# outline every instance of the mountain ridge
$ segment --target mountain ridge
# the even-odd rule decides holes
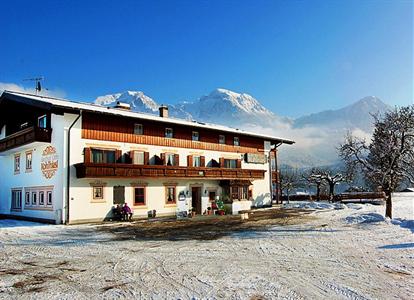
[[[239,93],[226,89],[218,88],[206,95],[200,97],[194,101],[183,101],[173,105],[169,104],[169,115],[172,117],[209,123],[213,123],[246,130],[260,132],[295,140],[296,145],[280,148],[281,158],[286,164],[295,165],[300,167],[336,164],[338,160],[336,148],[348,131],[369,139],[373,128],[373,122],[372,113],[383,113],[391,107],[374,96],[364,97],[353,103],[342,108],[334,110],[327,110],[307,115],[295,119],[277,115],[268,109],[252,96],[246,93]],[[106,106],[113,106],[118,101],[125,102],[131,105],[131,110],[157,115],[159,104],[153,99],[140,91],[127,91],[122,93],[118,93],[97,97],[95,104]]]

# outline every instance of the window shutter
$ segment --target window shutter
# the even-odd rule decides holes
[[[115,156],[116,154],[115,161],[118,162],[116,163],[121,162],[122,152],[121,150],[116,150]]]
[[[224,168],[224,159],[222,156],[219,160],[220,164],[220,167],[223,168]]]
[[[131,160],[132,164],[135,164],[134,157],[134,152],[136,151],[132,150],[128,152],[128,154]]]
[[[179,166],[179,155],[178,154],[174,154],[174,161],[175,165],[174,163],[175,166]]]
[[[188,167],[192,167],[193,165],[193,157],[192,155],[188,155],[187,158],[187,165]]]
[[[205,156],[200,156],[200,165],[201,167],[205,167]]]
[[[85,148],[84,151],[84,161],[85,163],[89,163],[92,162],[91,159],[91,148]]]
[[[166,165],[165,153],[161,153],[160,157],[162,161],[162,164],[165,165]]]
[[[149,163],[149,152],[144,152],[144,165],[148,165]]]
[[[237,168],[241,168],[241,159],[237,159]]]

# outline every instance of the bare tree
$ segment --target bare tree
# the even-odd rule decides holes
[[[320,199],[320,191],[321,185],[325,182],[329,187],[329,197],[330,201],[332,201],[334,197],[335,191],[335,186],[339,183],[343,181],[345,181],[345,176],[338,172],[334,172],[333,170],[327,169],[317,168],[313,168],[309,177],[309,181],[310,181],[315,183],[317,187],[317,201],[321,200]]]
[[[289,201],[290,191],[295,188],[296,188],[300,180],[300,176],[298,171],[296,169],[288,168],[283,168],[285,169],[281,169],[280,176],[280,186],[282,193],[285,192],[287,196],[287,201],[289,204]]]
[[[361,171],[368,182],[375,186],[380,186],[385,193],[386,197],[386,217],[392,218],[392,202],[391,195],[404,181],[414,184],[414,105],[394,109],[386,113],[383,117],[378,116],[374,116],[374,132],[370,145],[363,139],[355,137],[350,134],[346,136],[344,144],[340,145],[339,150],[339,154],[346,164],[348,169],[355,171]]]

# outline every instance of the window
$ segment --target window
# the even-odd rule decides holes
[[[115,150],[105,150],[97,149],[93,149],[91,150],[92,154],[92,162],[95,163],[115,163],[115,157],[116,155]]]
[[[234,146],[240,146],[240,142],[238,137],[234,137]]]
[[[104,199],[103,192],[103,186],[94,186],[93,189],[93,199],[96,200],[102,200]]]
[[[134,190],[134,205],[137,206],[144,205],[146,204],[145,199],[145,187],[135,187]]]
[[[168,138],[173,138],[173,129],[171,128],[166,128],[165,131],[165,137]]]
[[[199,156],[193,156],[193,165],[191,166],[196,167],[200,167],[201,165],[201,157]]]
[[[31,152],[27,152],[26,155],[26,171],[31,171],[32,169],[32,152],[30,151]]]
[[[32,192],[32,204],[33,206],[37,205],[37,192]]]
[[[192,134],[192,141],[199,141],[199,132],[197,131],[193,131]]]
[[[39,205],[44,205],[45,203],[45,195],[43,191],[40,191],[39,194]]]
[[[237,168],[237,159],[224,159],[224,168]]]
[[[174,186],[167,186],[166,189],[166,202],[167,204],[171,204],[176,203],[176,187]]]
[[[175,154],[170,153],[166,153],[165,155],[166,163],[167,166],[175,166],[177,162],[175,160]]]
[[[22,208],[22,190],[12,190],[11,208],[13,210],[21,210]]]
[[[30,192],[26,192],[25,195],[25,205],[28,206],[30,205]]]
[[[133,154],[133,163],[135,164],[142,165],[146,164],[144,162],[144,152],[134,151]]]
[[[41,128],[47,128],[47,117],[48,116],[44,115],[38,118],[38,127]]]
[[[52,191],[47,191],[47,204],[48,206],[52,206],[53,204],[53,202]]]
[[[211,202],[216,200],[216,191],[210,191],[209,194],[209,201]]]
[[[219,135],[219,144],[225,144],[226,143],[225,136],[223,135]]]
[[[143,135],[143,125],[141,124],[134,124],[134,134],[137,135]]]
[[[15,174],[20,173],[20,154],[15,154],[14,161],[14,170]]]

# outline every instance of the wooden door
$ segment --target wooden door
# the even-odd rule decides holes
[[[199,187],[193,187],[192,190],[192,206],[194,210],[195,208],[196,214],[202,214],[201,209],[201,188]]]

